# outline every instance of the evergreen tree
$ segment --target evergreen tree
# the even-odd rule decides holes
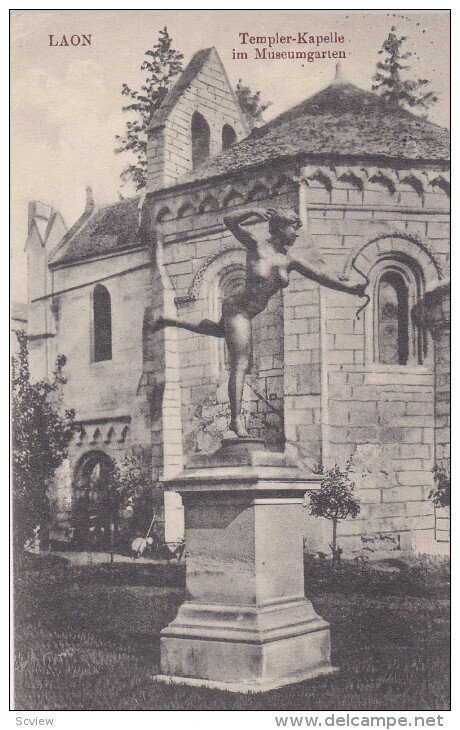
[[[260,125],[263,121],[263,113],[271,106],[271,102],[263,103],[261,101],[261,92],[259,91],[253,93],[249,86],[245,85],[240,78],[235,88],[235,92],[241,108],[248,123],[251,129],[252,127]]]
[[[131,89],[125,82],[122,87],[122,95],[131,100],[122,110],[133,117],[126,123],[124,136],[116,135],[119,145],[115,150],[116,154],[128,151],[132,152],[137,159],[135,163],[131,164],[122,172],[121,176],[123,183],[132,182],[137,191],[146,185],[146,169],[147,129],[154,113],[160,106],[181,70],[183,55],[172,48],[172,40],[166,27],[159,32],[158,40],[151,50],[145,52],[146,60],[142,63],[141,71],[145,72],[145,79],[139,91]]]
[[[411,66],[405,63],[413,54],[409,51],[402,51],[402,47],[407,40],[407,36],[398,37],[395,32],[397,28],[393,26],[378,53],[381,55],[386,54],[384,60],[377,63],[377,70],[373,77],[374,83],[372,87],[372,91],[377,91],[391,107],[406,107],[426,109],[438,100],[437,96],[431,91],[425,91],[429,81],[425,79],[402,79],[402,72],[410,70]]]
[[[172,48],[172,40],[166,27],[159,32],[159,39],[152,49],[145,52],[146,59],[142,64],[141,69],[145,74],[145,79],[140,91],[133,90],[124,82],[121,93],[131,101],[122,109],[132,117],[126,122],[124,135],[116,135],[118,146],[114,151],[118,154],[128,151],[135,155],[136,161],[124,169],[121,175],[123,184],[132,183],[137,191],[146,186],[147,173],[147,130],[155,111],[159,108],[182,69],[183,54]],[[262,103],[260,91],[254,93],[240,79],[235,89],[236,95],[246,120],[251,128],[261,123],[263,112],[270,106],[272,102]]]
[[[44,526],[50,517],[50,507],[48,493],[55,471],[67,456],[69,443],[72,437],[74,412],[70,410],[62,411],[62,386],[66,381],[62,371],[67,359],[61,355],[57,359],[52,382],[44,380],[32,383],[30,377],[26,336],[24,332],[18,332],[19,352],[12,360],[12,462],[14,534],[16,547],[21,549],[27,539],[32,537],[33,530],[37,525]]]

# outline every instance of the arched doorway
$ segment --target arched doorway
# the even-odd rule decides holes
[[[96,450],[87,453],[82,456],[75,469],[73,489],[73,517],[75,529],[75,542],[83,549],[104,550],[110,548],[110,536],[111,524],[118,525],[119,505],[117,501],[117,493],[114,487],[114,463],[108,455],[101,451]]]

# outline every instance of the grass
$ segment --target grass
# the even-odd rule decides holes
[[[260,695],[238,695],[220,691],[155,684],[152,678],[159,668],[159,630],[172,620],[185,595],[183,565],[158,566],[129,564],[70,567],[64,559],[28,557],[18,571],[15,592],[15,651],[16,657],[15,710],[279,710],[287,711],[330,710],[369,710],[428,711],[449,709],[449,621],[448,566],[446,562],[385,563],[380,566],[345,564],[335,572],[330,565],[307,560],[306,573],[307,592],[319,614],[332,623],[333,663],[341,668],[339,673]]]

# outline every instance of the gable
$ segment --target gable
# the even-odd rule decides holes
[[[198,51],[193,57],[153,117],[150,126],[150,130],[162,125],[173,116],[178,120],[181,111],[188,115],[190,105],[194,106],[196,111],[210,110],[225,112],[228,116],[228,121],[234,123],[241,133],[247,134],[249,129],[224,67],[216,50],[212,47]]]
[[[193,122],[198,114],[208,129],[209,139],[205,157],[214,157],[222,152],[226,140],[231,138],[237,141],[247,136],[249,130],[245,119],[221,61],[214,47],[197,52],[154,116],[149,129],[148,156],[148,186],[150,190],[177,182],[197,165],[197,157],[193,155]]]

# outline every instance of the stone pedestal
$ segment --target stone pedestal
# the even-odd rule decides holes
[[[310,601],[305,598],[302,537],[303,499],[305,491],[317,488],[319,478],[304,473],[283,454],[266,452],[259,440],[227,440],[216,454],[194,463],[178,477],[165,483],[165,487],[181,493],[185,508],[186,572],[187,600],[180,608],[176,618],[161,633],[161,674],[157,680],[212,687],[236,691],[263,691],[331,672],[329,624],[316,614]]]

